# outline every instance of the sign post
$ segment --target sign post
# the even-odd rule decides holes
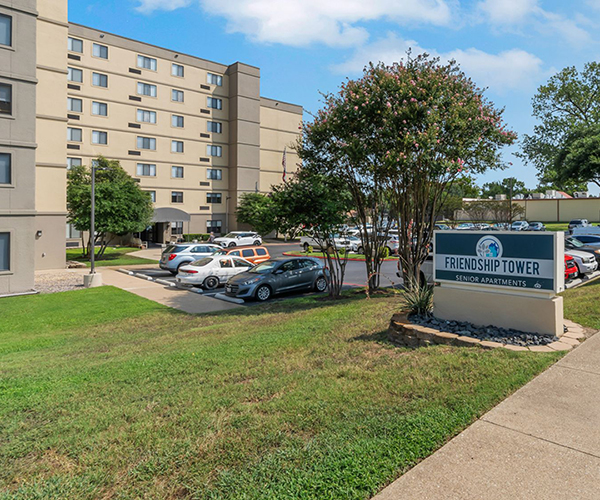
[[[490,325],[555,336],[563,335],[563,298],[556,295],[564,289],[564,234],[553,232],[536,233],[532,232],[436,231],[434,235],[434,281],[439,284],[434,293],[434,315],[442,319],[470,322],[480,326]]]

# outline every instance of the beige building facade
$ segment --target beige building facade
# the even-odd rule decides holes
[[[302,119],[302,107],[260,96],[260,69],[240,62],[225,65],[67,22],[67,0],[25,0],[18,2],[0,0],[0,294],[17,293],[33,289],[33,269],[61,268],[65,263],[65,246],[80,244],[79,233],[66,224],[66,178],[69,165],[89,165],[100,155],[119,161],[125,170],[140,182],[141,189],[150,192],[154,201],[156,222],[141,238],[160,243],[185,233],[224,232],[238,228],[234,211],[243,192],[269,192],[272,185],[282,183],[282,152],[287,148],[287,173],[295,170],[299,159],[290,147],[297,139]],[[11,31],[9,44],[3,36],[5,23]]]

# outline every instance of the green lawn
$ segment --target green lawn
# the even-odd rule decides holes
[[[598,280],[588,284],[563,292],[565,315],[569,319],[586,327],[600,329],[600,309],[597,304],[600,304],[600,281]]]
[[[96,260],[96,266],[118,266],[142,264],[156,264],[158,261],[128,255],[129,253],[137,251],[137,248],[125,247],[108,247],[105,252],[101,260]],[[89,257],[83,257],[81,248],[66,249],[66,259],[85,263],[89,268],[90,266]]]
[[[106,287],[58,294],[0,299],[0,499],[57,499],[138,498],[257,499],[367,499],[559,358],[559,353],[520,353],[440,346],[410,350],[391,347],[384,338],[389,318],[400,306],[398,297],[379,296],[369,299],[357,293],[335,302],[312,296],[208,315],[193,316],[178,312],[117,289]]]
[[[568,222],[561,222],[559,223],[544,223],[546,227],[547,231],[566,231],[568,228]]]

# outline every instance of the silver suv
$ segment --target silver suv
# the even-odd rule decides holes
[[[177,274],[180,267],[187,264],[204,257],[210,256],[215,252],[221,250],[221,246],[208,243],[182,243],[167,246],[163,252],[159,264],[161,269],[170,271],[173,275]]]

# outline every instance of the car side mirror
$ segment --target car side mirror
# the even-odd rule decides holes
[[[284,270],[280,268],[275,270],[274,269],[273,274],[277,275],[282,274],[283,274]]]

